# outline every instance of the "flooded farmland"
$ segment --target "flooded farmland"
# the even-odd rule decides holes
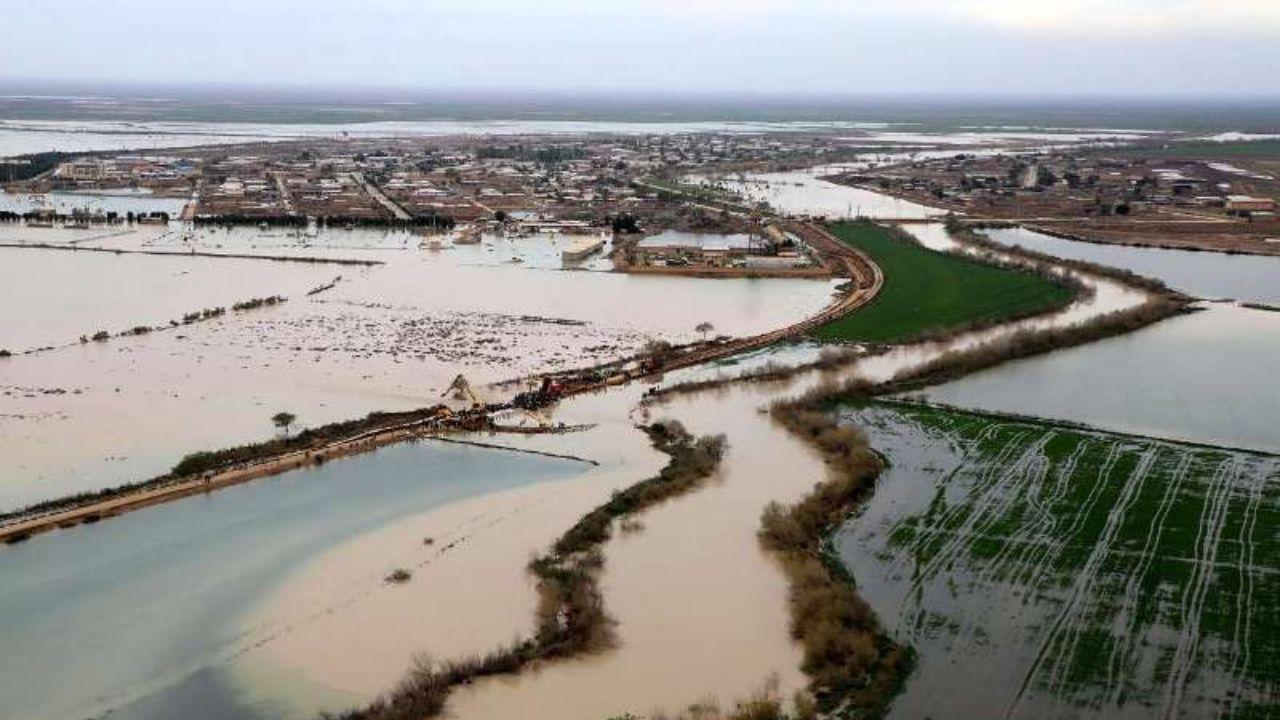
[[[252,260],[167,257],[9,248],[3,249],[4,283],[0,284],[0,307],[10,308],[0,329],[0,347],[15,353],[41,348],[75,345],[80,337],[103,331],[115,335],[138,326],[168,328],[171,321],[181,321],[186,314],[269,296],[301,297],[308,291],[330,281],[339,271],[320,265],[292,265],[284,267]]]
[[[892,710],[891,717],[1125,718],[1268,717],[1279,679],[1274,644],[1276,539],[1269,529],[1280,513],[1275,490],[1280,471],[1277,457],[910,405],[879,404],[846,411],[846,420],[860,426],[890,463],[867,507],[836,534],[832,544],[857,577],[861,592],[896,636],[919,651],[919,666]]]

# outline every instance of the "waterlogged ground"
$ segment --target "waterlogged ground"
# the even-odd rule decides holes
[[[1138,718],[1273,717],[1275,696],[1280,690],[1280,649],[1274,641],[1280,609],[1280,539],[1274,529],[1280,520],[1280,457],[909,405],[885,404],[847,410],[847,420],[863,428],[890,464],[866,510],[837,533],[834,545],[889,630],[919,651],[919,668],[893,707],[893,717]]]

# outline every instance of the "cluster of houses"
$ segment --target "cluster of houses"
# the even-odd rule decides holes
[[[63,189],[76,188],[107,189],[121,187],[187,183],[201,170],[199,161],[189,158],[154,156],[122,155],[113,157],[81,157],[61,163],[52,173],[52,180]]]

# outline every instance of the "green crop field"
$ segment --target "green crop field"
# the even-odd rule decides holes
[[[836,546],[875,609],[920,655],[921,666],[899,699],[896,716],[943,718],[960,715],[996,717],[1268,718],[1280,710],[1280,457],[897,403],[877,403],[852,411],[851,418],[891,463],[865,513],[840,531]]]
[[[884,271],[885,285],[880,294],[871,304],[819,329],[815,334],[822,339],[890,342],[977,323],[984,323],[1059,307],[1070,302],[1072,290],[1033,274],[995,267],[937,252],[895,237],[886,229],[870,223],[837,223],[830,228],[842,240],[868,254]]]

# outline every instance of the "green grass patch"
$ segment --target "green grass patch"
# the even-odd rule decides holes
[[[1073,298],[1072,290],[1033,273],[993,266],[935,251],[896,237],[887,228],[864,222],[832,224],[831,230],[844,242],[865,252],[882,268],[886,282],[880,294],[871,304],[815,331],[820,339],[889,342],[946,332],[1028,315],[1062,306]]]
[[[1280,140],[1270,139],[1221,142],[1211,141],[1195,141],[1175,142],[1154,146],[1142,146],[1114,151],[1110,154],[1136,155],[1152,157],[1213,159],[1227,157],[1243,157],[1263,159],[1272,159],[1280,154]]]

